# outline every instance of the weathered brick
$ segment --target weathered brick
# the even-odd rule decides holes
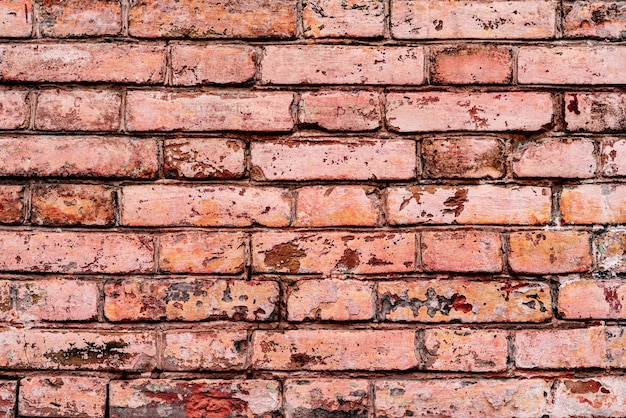
[[[130,21],[129,28],[131,36],[149,38],[155,37],[194,38],[289,38],[295,36],[297,19],[296,4],[295,0],[255,0],[225,4],[216,0],[165,0],[157,2],[146,0],[138,0],[133,2],[130,12]]]
[[[190,138],[186,139],[164,140],[164,169],[166,176],[176,178],[238,178],[244,175],[245,167],[245,144],[242,140],[221,138]]]
[[[245,264],[245,236],[238,232],[231,233],[223,232],[218,233],[204,232],[181,232],[166,234],[160,237],[159,252],[159,268],[166,272],[181,273],[211,273],[234,274],[242,271]]]
[[[512,168],[515,176],[520,177],[527,177],[588,178],[593,177],[596,171],[595,146],[592,140],[585,138],[547,138],[517,144],[512,154],[513,158]]]
[[[603,132],[620,132],[626,130],[626,94],[608,92],[586,93],[565,93],[565,118],[566,128],[570,131]]]
[[[599,270],[609,271],[612,273],[622,273],[626,272],[626,232],[619,230],[610,230],[593,238],[596,265]]]
[[[361,37],[382,37],[384,33],[385,17],[385,6],[382,0],[304,0],[302,15],[305,36],[309,38],[336,37],[348,37],[352,38]]]
[[[240,370],[246,368],[247,360],[248,344],[246,331],[229,331],[220,329],[210,331],[192,332],[181,330],[169,331],[164,334],[163,363],[163,369],[173,371],[227,370]]]
[[[510,252],[508,257],[509,265],[513,271],[519,273],[544,274],[578,272],[584,272],[589,270],[591,266],[590,247],[590,233],[582,231],[554,231],[545,230],[541,231],[523,231],[510,234],[509,239]]]
[[[605,138],[602,142],[602,149],[601,153],[602,165],[602,174],[605,176],[626,176],[626,140],[615,138]]]
[[[265,46],[262,62],[261,79],[264,84],[355,84],[378,85],[383,84],[416,85],[422,84],[424,80],[424,56],[423,49],[419,47],[392,47],[313,45],[285,45],[281,46]]]
[[[505,187],[489,185],[477,186],[429,186],[395,187],[387,188],[387,215],[390,223],[395,225],[416,224],[426,223],[431,224],[544,224],[550,221],[551,213],[551,193],[549,188],[525,186]]]
[[[252,362],[255,369],[268,370],[405,370],[416,367],[418,363],[415,347],[415,331],[409,330],[318,330],[264,331],[255,331],[252,338],[253,350]]]
[[[240,131],[290,131],[294,124],[290,109],[293,98],[293,93],[280,92],[164,92],[132,90],[127,92],[126,124],[130,131]]]
[[[555,35],[556,10],[554,1],[536,0],[510,1],[497,0],[477,2],[473,1],[433,0],[422,1],[410,0],[394,0],[391,5],[391,30],[394,37],[400,39],[442,39],[465,38],[490,39],[533,39],[550,38]]]
[[[513,60],[511,48],[506,47],[474,45],[470,46],[453,46],[441,48],[436,48],[431,51],[432,56],[430,69],[431,73],[431,83],[436,84],[506,84],[511,82],[513,70]]]
[[[91,417],[97,418],[105,416],[105,411],[108,379],[104,378],[63,375],[51,375],[47,376],[40,376],[26,377],[20,380],[20,387],[18,408],[21,416],[30,417]]]
[[[363,417],[367,416],[368,408],[371,401],[369,397],[369,386],[367,380],[355,379],[309,379],[305,380],[287,380],[284,385],[284,411],[286,418],[310,418],[322,416],[340,416]]]
[[[136,139],[124,137],[68,136],[10,136],[0,138],[0,157],[4,163],[0,165],[0,175],[27,177],[35,176],[52,177],[111,177],[148,178],[155,177],[158,170],[157,154],[158,150],[156,141],[149,139]]]
[[[373,140],[369,139],[355,140],[308,141],[271,141],[255,142],[251,143],[252,179],[259,180],[376,180],[410,179],[415,177],[417,160],[415,142],[406,140]]]
[[[608,367],[621,369],[626,368],[626,328],[617,326],[612,326],[610,327],[606,327],[604,334],[606,338],[606,344],[607,350],[606,354],[607,364]]]
[[[448,379],[433,380],[379,381],[375,383],[376,417],[398,417],[421,416],[477,416],[506,418],[514,416],[520,418],[530,418],[549,413],[550,407],[548,396],[550,392],[550,383],[542,379]]]
[[[254,272],[315,273],[340,273],[371,274],[389,272],[407,272],[415,269],[415,234],[377,231],[370,233],[329,232],[315,233],[279,232],[263,232],[255,233],[252,238],[252,264]]]
[[[132,226],[175,226],[179,225],[206,226],[249,226],[256,224],[267,226],[288,226],[290,222],[291,206],[291,196],[282,188],[267,188],[224,186],[198,186],[160,185],[135,185],[123,187],[121,195],[121,224]]]
[[[421,242],[421,255],[424,271],[479,272],[500,272],[503,266],[501,250],[501,243],[499,234],[485,231],[443,231],[439,232],[429,231],[422,233]]]
[[[425,93],[387,93],[387,113],[386,118],[390,129],[394,131],[405,132],[454,131],[460,130],[473,131],[539,131],[551,126],[553,113],[553,103],[549,93],[537,92],[505,92],[501,93],[487,92],[470,93],[442,92],[427,92]]]
[[[310,124],[329,131],[366,131],[378,129],[381,125],[381,107],[378,93],[362,91],[353,92],[334,91],[311,92],[302,93],[299,104],[298,120],[302,124]]]
[[[475,137],[465,136],[436,139],[424,139],[421,144],[421,152],[424,163],[424,173],[430,178],[498,178],[504,176],[504,166],[503,145],[501,141],[495,138],[485,137]]]
[[[373,188],[365,186],[313,186],[302,188],[297,191],[296,216],[293,226],[307,226],[311,227],[340,225],[357,226],[376,226],[380,213],[380,201]]]
[[[51,331],[32,329],[5,328],[0,330],[0,337],[3,342],[3,349],[0,353],[0,368],[22,370],[26,369],[53,370],[77,370],[149,371],[156,367],[156,351],[155,334],[149,331],[131,332],[74,330],[68,331]]]
[[[15,409],[17,394],[17,381],[4,380],[0,382],[0,418],[15,418],[16,407]]]
[[[0,223],[7,224],[21,223],[24,218],[24,187],[17,185],[2,185],[0,188]]]
[[[378,283],[378,310],[382,320],[393,321],[442,322],[460,322],[464,323],[483,322],[541,322],[551,318],[551,300],[550,289],[547,283],[524,281],[481,281],[457,279],[453,280],[386,281]]]
[[[153,253],[154,249],[152,236],[130,233],[109,233],[103,232],[85,233],[81,232],[23,231],[0,231],[0,271],[48,272],[53,273],[148,273],[154,271]]]
[[[79,0],[43,0],[40,7],[41,21],[41,34],[47,37],[62,38],[74,37],[118,35],[121,31],[121,5],[119,0],[93,0],[86,2]]]
[[[99,185],[77,184],[46,184],[34,186],[32,190],[31,205],[31,222],[38,225],[78,225],[101,226],[111,225],[115,222],[114,205],[114,191],[111,187]]]
[[[209,414],[219,417],[233,416],[266,417],[276,415],[281,407],[281,396],[280,383],[276,381],[251,379],[241,380],[205,380],[135,379],[126,381],[115,380],[110,383],[110,400],[109,409],[111,418],[154,417],[200,417]]]
[[[554,397],[554,407],[550,416],[556,418],[567,418],[575,416],[583,416],[606,417],[626,415],[626,382],[622,376],[595,376],[591,378],[563,378],[558,380],[555,386]]]
[[[507,369],[508,346],[506,330],[470,330],[462,329],[427,329],[424,333],[424,354],[425,368],[429,370],[487,372],[503,371]]]
[[[27,98],[28,92],[21,90],[0,90],[0,102],[2,105],[0,108],[0,129],[5,130],[11,130],[25,127],[28,123],[30,115],[30,110]]]
[[[567,276],[559,279],[558,306],[559,314],[566,319],[626,319],[626,310],[623,306],[626,302],[626,284],[620,279],[596,279],[589,277]]]
[[[33,10],[31,0],[3,0],[0,9],[0,37],[5,37],[22,38],[31,36],[33,23]]]
[[[563,12],[563,23],[564,35],[566,38],[593,37],[617,39],[623,39],[625,34],[624,30],[626,23],[626,6],[623,2],[617,1],[573,1],[564,3]]]
[[[597,224],[620,223],[626,222],[626,210],[623,206],[626,199],[626,187],[619,184],[583,184],[583,185],[568,187],[564,188],[561,194],[560,205],[563,222],[573,224]]]
[[[270,321],[276,316],[279,291],[277,282],[267,281],[215,280],[187,279],[183,280],[121,279],[107,282],[104,289],[105,294],[104,311],[106,317],[111,321],[194,321],[228,319],[243,321]]]
[[[236,45],[191,45],[177,44],[171,46],[173,85],[224,84],[244,83],[253,79],[256,73],[255,56],[254,49],[248,46]]]
[[[58,89],[47,89],[39,92],[35,117],[35,128],[40,130],[55,131],[117,131],[120,127],[120,118],[121,96],[119,92],[111,90]]]
[[[319,280],[303,280],[296,283],[289,290],[287,301],[288,320],[293,321],[318,320],[327,321],[342,321],[371,320],[374,315],[374,283],[354,280],[323,279]]]
[[[111,82],[134,83],[159,83],[163,81],[165,70],[164,48],[160,46],[128,45],[120,45],[103,43],[79,44],[23,44],[0,45],[0,78],[4,81],[57,82]]]

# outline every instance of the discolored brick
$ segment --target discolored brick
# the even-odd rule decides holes
[[[81,184],[50,184],[46,185],[37,185],[32,189],[31,206],[31,222],[40,225],[78,225],[101,226],[111,225],[115,222],[114,203],[114,189],[106,186]]]

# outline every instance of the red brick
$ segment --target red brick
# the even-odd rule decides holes
[[[114,191],[111,187],[98,185],[76,184],[49,184],[47,185],[37,185],[32,189],[31,206],[31,222],[38,225],[78,225],[101,226],[111,225],[115,222],[114,205]]]
[[[448,378],[433,380],[377,381],[375,385],[376,417],[438,416],[468,416],[502,418],[512,417],[525,418],[537,417],[550,412],[549,396],[550,392],[550,383],[542,379],[454,379]]]
[[[297,141],[267,141],[251,143],[251,159],[252,163],[251,176],[254,180],[376,180],[410,179],[415,177],[417,160],[415,142],[407,140],[371,140],[367,139],[357,140],[347,140],[343,139],[317,142]]]
[[[602,160],[602,174],[605,176],[626,176],[626,140],[615,138],[605,138],[602,142],[601,158]]]
[[[57,131],[117,131],[120,127],[120,118],[121,96],[119,92],[111,90],[56,89],[46,89],[39,93],[35,115],[35,128],[40,130]]]
[[[361,37],[382,37],[384,33],[385,19],[385,6],[383,1],[379,0],[304,0],[302,15],[305,36],[309,38],[338,37],[348,37],[352,38]]]
[[[500,272],[503,266],[501,250],[501,243],[499,234],[493,232],[479,231],[444,231],[438,232],[429,231],[422,233],[421,252],[424,271],[446,271],[467,273],[472,272]]]
[[[416,85],[422,84],[424,80],[424,55],[423,48],[321,45],[285,45],[281,46],[266,46],[262,60],[261,81],[266,84],[357,84],[378,85],[383,84]]]
[[[430,68],[431,74],[431,83],[436,84],[506,84],[511,82],[513,70],[513,59],[511,49],[506,47],[492,46],[453,46],[442,48],[436,48],[432,50],[432,60]]]
[[[252,264],[254,272],[317,273],[339,273],[372,274],[390,272],[407,272],[415,270],[415,234],[377,231],[370,233],[329,232],[315,233],[281,232],[258,232],[252,236]]]
[[[626,187],[619,184],[585,184],[577,186],[563,188],[561,195],[560,205],[563,223],[576,224],[597,224],[620,223],[626,222],[626,210],[623,206],[626,199]]]
[[[93,0],[86,2],[79,0],[42,0],[41,5],[41,32],[45,37],[66,38],[73,37],[119,35],[121,31],[121,3],[117,0]]]
[[[329,131],[366,131],[378,129],[381,125],[381,107],[378,93],[362,91],[354,92],[332,91],[312,92],[303,93],[299,103],[299,124],[310,124]]]
[[[238,178],[243,176],[245,169],[245,152],[246,146],[244,142],[236,139],[214,138],[190,138],[186,139],[164,140],[164,169],[167,176],[175,178]]]
[[[0,223],[7,224],[21,223],[24,218],[24,187],[17,185],[2,185],[0,188]]]
[[[563,23],[564,35],[566,38],[579,37],[593,37],[617,39],[623,39],[624,29],[626,22],[626,5],[618,1],[572,1],[564,4],[563,11]]]
[[[295,36],[297,15],[295,0],[254,0],[227,4],[216,0],[165,0],[157,2],[146,0],[138,0],[133,2],[130,12],[130,32],[131,36],[149,38],[153,37],[224,38],[290,38]]]
[[[544,224],[550,221],[551,213],[551,192],[549,188],[524,186],[506,187],[487,185],[477,186],[431,186],[393,187],[387,189],[387,215],[391,225],[422,224],[449,224],[453,223],[464,224]]]
[[[33,231],[0,231],[0,271],[48,272],[53,273],[148,273],[154,270],[153,254],[154,250],[152,237],[148,235],[96,232],[92,233]]]
[[[584,272],[589,270],[591,266],[590,247],[590,233],[581,231],[554,231],[544,230],[542,231],[527,231],[512,233],[509,237],[510,252],[508,258],[511,269],[518,273],[543,274],[578,272]]]
[[[556,418],[567,418],[575,416],[584,416],[605,417],[626,415],[626,382],[622,376],[595,376],[591,378],[564,378],[557,381],[554,392],[554,408],[550,416]]]
[[[247,361],[248,344],[246,331],[228,331],[221,329],[212,331],[192,332],[184,330],[167,331],[164,336],[163,361],[163,369],[170,371],[231,370],[241,370],[246,367]]]
[[[14,418],[16,410],[15,405],[16,405],[17,389],[17,382],[15,381],[3,380],[5,381],[0,382],[0,418]]]
[[[578,93],[565,93],[565,118],[566,128],[570,131],[603,132],[620,132],[626,130],[626,94],[620,93],[603,92],[591,93]]]
[[[125,381],[115,380],[110,383],[110,418],[155,417],[199,417],[211,414],[217,417],[235,416],[256,417],[267,417],[279,414],[282,399],[279,382],[271,380],[242,379],[234,380],[206,380],[134,379]]]
[[[471,93],[441,92],[429,92],[425,93],[387,93],[387,113],[386,117],[390,130],[404,132],[454,131],[460,130],[477,131],[541,131],[552,124],[553,106],[550,94],[539,92],[506,92],[502,93],[484,92]]]
[[[31,0],[3,0],[0,9],[0,37],[4,37],[23,38],[31,36],[33,23],[33,10]]]
[[[269,370],[314,370],[318,371],[329,370],[406,370],[416,367],[418,363],[415,347],[415,332],[411,330],[317,330],[267,331],[255,331],[252,338],[252,360],[254,369]]]
[[[513,152],[513,162],[512,167],[514,175],[518,177],[534,177],[538,178],[545,177],[570,178],[590,178],[594,176],[596,171],[595,146],[592,140],[584,138],[580,139],[574,138],[546,138],[517,144]]]
[[[405,0],[394,0],[391,5],[391,30],[394,37],[400,39],[452,39],[456,38],[485,39],[533,39],[552,38],[555,34],[556,9],[554,1],[536,0],[512,1],[451,1],[429,0],[425,1]]]
[[[294,286],[289,288],[287,299],[288,321],[320,320],[325,321],[342,321],[371,320],[374,315],[374,284],[370,282],[365,282],[354,280],[346,280],[323,279],[319,280],[304,280],[297,282]]]
[[[0,90],[0,103],[2,103],[2,107],[0,109],[0,129],[5,130],[11,130],[25,127],[28,123],[30,115],[30,110],[27,98],[28,92],[21,90]]]
[[[27,177],[35,176],[52,177],[116,177],[145,178],[155,177],[158,169],[157,154],[158,150],[156,141],[149,139],[135,139],[123,137],[69,136],[11,136],[0,138],[0,156],[4,162],[0,166],[0,175]]]
[[[610,230],[595,237],[594,238],[594,251],[597,268],[600,270],[609,271],[613,273],[622,273],[626,272],[626,233],[623,231]]]
[[[20,380],[19,406],[20,416],[33,417],[92,417],[96,418],[105,416],[105,411],[108,379],[103,378],[62,375],[52,375],[48,376],[41,376],[27,377]]]
[[[131,131],[223,131],[290,131],[294,124],[290,109],[294,94],[284,92],[165,92],[132,90],[127,93],[127,128]]]
[[[248,46],[238,45],[190,45],[176,44],[171,47],[173,79],[173,85],[225,84],[238,83],[244,83],[253,79],[256,73],[255,54],[254,49]]]
[[[279,295],[278,283],[270,281],[257,282],[236,280],[215,280],[187,279],[181,280],[123,279],[107,282],[104,289],[105,294],[104,311],[106,317],[111,321],[194,321],[228,319],[243,321],[266,321],[274,319],[277,314],[277,306]]]
[[[3,342],[3,349],[0,353],[0,366],[4,369],[23,370],[27,369],[44,370],[94,370],[103,371],[108,370],[136,372],[153,370],[156,365],[156,353],[155,334],[149,331],[140,332],[92,331],[85,330],[55,331],[28,329],[5,328],[0,330],[0,337]]]
[[[286,418],[301,418],[321,416],[340,416],[363,417],[367,416],[369,404],[373,401],[369,400],[369,386],[367,380],[355,379],[309,379],[305,380],[287,380],[284,385],[284,412]]]
[[[344,225],[353,226],[376,226],[380,215],[380,201],[373,188],[360,186],[312,186],[299,189],[297,193],[296,214],[294,226],[307,226],[311,227]]]
[[[0,46],[0,77],[5,81],[56,82],[111,82],[134,83],[161,83],[164,78],[164,48],[160,46],[128,45],[120,45],[103,43],[93,44],[82,44],[14,44]]]
[[[202,232],[182,232],[178,233],[172,233],[161,236],[159,247],[159,267],[164,271],[178,273],[211,273],[234,274],[242,271],[245,264],[245,238],[243,234],[238,232],[231,233],[223,232],[218,233]]]
[[[290,225],[291,197],[284,188],[269,188],[217,186],[200,186],[194,187],[158,184],[156,185],[135,185],[123,187],[121,195],[121,224],[132,226],[250,226],[254,224],[277,227]]]
[[[421,146],[422,158],[424,162],[424,173],[430,178],[498,178],[504,176],[504,165],[503,146],[501,141],[495,138],[485,137],[453,137],[438,139],[423,139]]]
[[[626,303],[626,286],[621,279],[610,279],[606,280],[596,279],[590,277],[568,276],[560,279],[558,295],[558,309],[561,316],[566,319],[626,319],[626,309],[623,308]]]
[[[551,297],[549,285],[545,283],[525,281],[495,281],[491,279],[482,281],[457,279],[453,280],[386,281],[378,283],[378,310],[382,319],[387,321],[446,322],[472,323],[477,322],[541,322],[551,318]]]
[[[429,370],[484,372],[506,371],[507,367],[508,347],[506,331],[500,330],[437,329],[427,329],[424,333],[424,354],[425,368]]]

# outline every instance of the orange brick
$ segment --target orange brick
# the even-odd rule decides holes
[[[121,189],[121,224],[132,226],[175,226],[179,225],[206,226],[249,226],[256,224],[267,226],[288,226],[290,222],[291,206],[291,197],[284,188],[271,188],[216,186],[202,186],[192,187],[176,185],[158,185],[138,185],[126,186]]]
[[[170,371],[230,370],[241,370],[246,367],[247,361],[248,344],[246,331],[228,331],[222,329],[213,331],[191,332],[184,330],[177,330],[165,332],[164,337],[163,360],[163,369]]]
[[[626,222],[626,210],[623,206],[626,199],[626,187],[618,184],[585,184],[577,186],[563,188],[560,204],[563,222],[573,224],[597,224],[620,223]]]
[[[511,269],[518,273],[542,274],[582,272],[589,270],[591,266],[590,247],[590,233],[579,231],[545,231],[527,231],[512,233],[509,237],[510,252],[508,258]]]
[[[596,171],[595,146],[592,140],[584,138],[580,139],[572,138],[547,138],[522,143],[518,143],[513,152],[513,172],[516,177],[524,177],[588,178],[593,177]]]
[[[610,271],[613,273],[621,273],[626,272],[626,234],[622,231],[609,230],[593,238],[596,265],[599,270]]]
[[[280,92],[165,92],[134,90],[127,92],[127,107],[126,114],[128,131],[171,131],[175,130],[190,131],[290,131],[294,124],[290,109],[293,98],[293,93]]]
[[[415,269],[415,234],[376,231],[372,233],[326,232],[318,233],[280,232],[258,232],[252,236],[252,264],[254,272],[317,273],[339,273],[372,274],[388,272],[407,272]]]
[[[617,416],[626,415],[626,382],[622,376],[595,376],[591,378],[566,378],[560,379],[556,382],[554,394],[554,409],[550,416],[557,418],[567,418],[575,416]]]
[[[382,37],[384,33],[385,17],[385,9],[384,2],[380,0],[352,0],[348,1],[342,0],[304,0],[302,15],[305,36],[309,38],[338,37]]]
[[[424,165],[424,173],[430,178],[498,178],[504,176],[504,166],[503,145],[500,140],[488,137],[451,137],[439,139],[424,139],[421,144],[421,152]]]
[[[191,138],[187,139],[164,140],[164,169],[167,176],[175,178],[238,178],[243,176],[245,168],[245,144],[242,140],[217,138]]]
[[[230,233],[222,232],[218,233],[200,232],[180,232],[161,235],[159,247],[159,267],[164,271],[178,273],[211,273],[234,274],[242,271],[245,264],[245,238],[243,234],[238,232]]]
[[[454,131],[460,130],[477,131],[541,131],[552,124],[553,106],[550,94],[539,92],[506,92],[502,93],[484,92],[477,93],[435,92],[425,93],[387,93],[387,116],[386,117],[390,130],[404,132]]]
[[[255,142],[251,143],[252,178],[256,180],[375,180],[408,179],[415,177],[417,160],[415,142],[406,140],[371,140],[367,139],[357,140],[347,140],[346,139],[316,142],[298,141],[271,141]]]
[[[568,38],[589,37],[593,37],[619,39],[623,38],[624,25],[626,24],[626,5],[618,1],[572,1],[564,4],[563,11],[563,22],[564,36]]]
[[[431,52],[432,56],[430,69],[431,73],[431,83],[436,84],[506,84],[511,82],[513,69],[513,59],[511,49],[506,47],[492,46],[452,46],[443,48],[436,48]]]
[[[17,185],[4,185],[0,187],[0,223],[7,224],[21,223],[24,218],[24,187]]]
[[[329,131],[365,131],[378,129],[381,125],[381,107],[378,93],[362,91],[355,92],[331,91],[324,91],[312,93],[307,92],[302,94],[299,104],[299,124],[310,124]]]
[[[38,225],[74,225],[105,226],[114,224],[114,191],[111,187],[98,185],[76,184],[49,184],[35,186],[32,191],[31,203],[32,207],[31,222]]]
[[[221,38],[290,38],[295,36],[297,15],[295,0],[257,0],[228,4],[215,0],[165,0],[157,2],[146,0],[133,1],[130,11],[130,32],[132,36],[145,38],[158,37]]]
[[[622,280],[614,279],[602,280],[589,277],[569,276],[560,279],[558,297],[558,310],[560,315],[566,319],[622,319],[626,318],[626,309],[623,308],[626,303],[626,286]]]
[[[262,62],[261,79],[264,84],[357,84],[376,85],[385,84],[418,85],[424,82],[424,54],[422,48],[322,45],[284,45],[282,46],[265,46]]]
[[[245,83],[253,79],[256,73],[255,54],[253,47],[238,45],[192,45],[176,44],[171,47],[173,74],[173,85],[182,85],[217,84]]]
[[[0,417],[5,418],[11,418],[15,417],[16,410],[17,386],[17,381],[3,380],[0,384]]]
[[[255,331],[252,338],[253,350],[252,361],[254,369],[269,370],[389,370],[406,370],[416,367],[418,363],[415,351],[415,332],[410,330],[318,330],[266,331]]]
[[[386,281],[378,283],[378,311],[382,319],[387,321],[446,322],[472,323],[477,322],[541,322],[552,318],[550,287],[545,283],[525,281],[481,281],[457,279],[453,280],[441,280],[393,281]]]
[[[0,158],[4,161],[0,166],[0,175],[27,177],[35,176],[52,177],[113,177],[148,178],[155,177],[158,170],[157,154],[158,150],[156,141],[149,139],[135,139],[124,137],[66,136],[10,136],[0,138]]]
[[[239,321],[264,321],[273,320],[277,314],[277,306],[279,295],[278,283],[270,281],[257,282],[234,280],[212,280],[188,279],[182,280],[125,279],[107,282],[104,289],[105,295],[104,314],[111,321],[193,321],[231,319]]]
[[[11,130],[25,127],[28,123],[30,115],[30,110],[27,98],[27,92],[22,90],[0,90],[0,103],[2,103],[2,107],[0,109],[0,129],[5,130]]]
[[[506,187],[487,185],[478,186],[430,186],[396,187],[388,188],[387,205],[387,215],[390,223],[394,225],[419,224],[423,223],[434,224],[545,224],[551,220],[551,192],[549,188],[524,186]]]
[[[626,130],[626,94],[620,93],[601,92],[593,93],[579,93],[565,93],[565,118],[566,128],[570,131],[603,132],[619,132]]]
[[[93,0],[86,2],[79,0],[43,0],[40,11],[41,15],[41,31],[44,36],[48,37],[63,38],[89,36],[119,35],[121,31],[121,3],[117,0]]]
[[[104,417],[105,413],[108,379],[104,378],[63,375],[51,375],[49,376],[41,376],[27,377],[20,380],[20,387],[18,408],[21,416],[30,417]]]
[[[369,398],[369,388],[367,380],[355,379],[309,379],[305,380],[287,380],[284,385],[284,412],[286,418],[325,416],[342,416],[363,417],[367,416],[368,406],[372,402]]]
[[[605,176],[626,176],[626,140],[615,138],[605,138],[602,142],[602,147],[601,156],[603,169],[602,172]]]
[[[297,190],[296,217],[293,226],[334,226],[338,225],[359,226],[376,226],[380,213],[380,201],[373,188],[360,186],[310,186]]]
[[[449,231],[433,232],[429,231],[422,233],[421,244],[422,261],[424,270],[429,271],[476,272],[500,272],[503,267],[500,236],[496,233],[483,231],[479,232],[471,231]]]
[[[1,5],[0,12],[0,37],[24,38],[31,36],[33,23],[33,9],[31,0],[4,0]]]

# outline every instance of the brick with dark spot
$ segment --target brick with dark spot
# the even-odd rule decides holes
[[[367,380],[355,379],[300,379],[298,380],[287,380],[284,385],[285,408],[284,412],[286,418],[366,418],[370,401],[368,384]]]

